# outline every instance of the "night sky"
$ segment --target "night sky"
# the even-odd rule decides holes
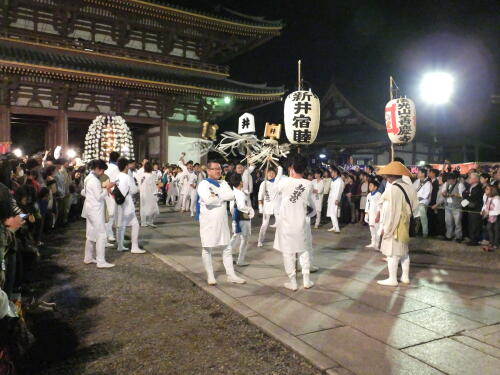
[[[296,89],[296,62],[302,58],[304,78],[321,98],[333,80],[342,93],[362,112],[377,121],[383,123],[383,110],[389,96],[388,83],[390,74],[394,77],[402,93],[413,99],[417,107],[417,125],[420,132],[430,129],[430,124],[437,125],[442,137],[458,139],[475,137],[490,144],[500,144],[500,104],[492,104],[489,96],[500,93],[498,68],[500,49],[500,1],[448,1],[337,1],[329,0],[279,1],[265,0],[239,1],[219,0],[215,2],[204,0],[171,1],[193,9],[212,11],[219,4],[248,15],[263,16],[269,20],[283,20],[285,25],[281,36],[229,62],[231,69],[231,78],[252,83],[266,82],[270,85],[285,85],[287,92]],[[446,71],[455,77],[455,91],[451,103],[437,108],[430,107],[420,100],[418,86],[424,72],[437,70]],[[277,103],[255,112],[257,122],[282,122],[282,103]],[[227,120],[225,126],[236,123],[236,117]],[[500,161],[500,154],[497,150],[496,155]]]

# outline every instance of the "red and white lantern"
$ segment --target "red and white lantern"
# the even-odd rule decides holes
[[[416,111],[414,102],[407,98],[397,98],[399,99],[394,99],[388,102],[385,108],[385,118],[388,137],[393,144],[406,144],[411,142],[414,138],[416,134]]]

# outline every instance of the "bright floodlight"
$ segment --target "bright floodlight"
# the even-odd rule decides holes
[[[77,154],[75,150],[73,149],[69,149],[66,153],[68,158],[72,159],[75,158]]]
[[[323,159],[327,156],[325,154],[319,154],[319,158]]]
[[[226,104],[230,104],[231,102],[231,98],[229,96],[225,96],[224,99],[224,103]]]
[[[422,99],[431,104],[443,104],[448,102],[451,96],[453,91],[454,79],[450,74],[442,72],[436,72],[432,73],[428,73],[424,76],[420,86],[420,88]]]
[[[19,148],[17,148],[13,150],[13,154],[17,157],[20,158],[23,154],[22,150]]]

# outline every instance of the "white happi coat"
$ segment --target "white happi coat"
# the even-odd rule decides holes
[[[324,182],[322,178],[318,181],[319,180],[315,179],[312,182],[312,190],[316,190],[318,192],[316,193],[312,192],[314,202],[315,204],[315,208],[317,212],[321,212],[322,210],[323,199],[324,189]]]
[[[279,195],[277,191],[277,186],[279,182],[283,176],[283,169],[280,165],[278,168],[278,172],[273,183],[267,179],[260,183],[258,195],[258,201],[263,201],[262,210],[263,215],[273,215],[278,213],[280,206],[280,202]]]
[[[316,215],[314,207],[314,202],[312,198],[312,188],[311,181],[304,179],[288,178],[281,178],[277,186],[277,192],[282,195],[281,203],[277,220],[277,226],[273,248],[283,253],[299,253],[312,250],[312,238],[310,225],[306,217],[311,217]],[[307,216],[307,207],[311,207],[311,212]]]
[[[157,192],[156,177],[152,173],[148,173],[144,172],[139,182],[140,200],[140,209],[141,217],[148,216],[158,215],[159,211],[158,202],[156,194]]]
[[[116,225],[119,227],[131,226],[134,222],[137,222],[137,218],[135,212],[135,208],[132,196],[138,192],[138,189],[133,178],[126,173],[120,172],[117,182],[117,185],[121,193],[125,196],[125,200],[123,204],[117,206]]]
[[[416,192],[411,185],[407,184],[403,179],[397,179],[392,185],[388,184],[383,195],[386,205],[383,222],[380,224],[384,233],[383,236],[380,251],[386,256],[395,256],[402,257],[408,254],[409,249],[407,244],[399,241],[394,238],[403,210],[405,210],[409,216],[413,214],[407,202],[401,189],[393,185],[397,183],[403,187],[407,194],[414,211],[419,204]]]
[[[239,211],[244,213],[249,214],[250,219],[254,217],[254,210],[251,204],[249,195],[241,190],[237,189],[233,189],[234,195],[235,200],[230,202],[230,211],[233,216],[235,208]],[[240,220],[239,224],[241,229],[241,234],[244,236],[251,236],[251,220],[244,220]],[[236,232],[236,224],[233,219],[232,227],[235,234]]]
[[[199,219],[200,227],[200,235],[202,247],[207,248],[222,246],[227,246],[230,240],[230,235],[227,210],[227,201],[234,200],[234,194],[228,183],[224,181],[217,181],[221,185],[218,187],[203,179],[198,186],[197,192],[199,197],[200,211]]]
[[[91,241],[96,242],[99,236],[106,238],[105,219],[105,198],[107,194],[107,190],[102,188],[100,180],[94,173],[90,173],[84,180],[84,187],[81,192],[81,193],[85,198],[82,215],[86,220],[86,238]]]
[[[375,222],[375,221],[380,208],[379,205],[379,201],[381,197],[381,193],[377,191],[375,191],[373,195],[371,191],[366,198],[365,217],[365,222],[372,226],[379,224]]]
[[[335,179],[332,178],[330,184],[330,190],[328,200],[327,213],[327,217],[340,217],[340,211],[341,199],[345,184],[340,176]],[[338,205],[334,202],[339,201]]]
[[[182,173],[178,175],[180,184],[181,184],[180,189],[180,194],[184,196],[191,196],[192,192],[197,189],[190,185],[196,185],[197,181],[197,177],[194,171],[190,172],[187,167],[182,160],[179,160],[179,165],[182,170]]]
[[[118,178],[119,174],[120,173],[117,165],[113,163],[108,163],[107,165],[108,167],[105,173],[109,178],[111,183],[115,183]],[[112,195],[110,194],[106,194],[106,199],[105,197],[107,211],[109,216],[113,216],[115,213],[116,207],[116,203]]]

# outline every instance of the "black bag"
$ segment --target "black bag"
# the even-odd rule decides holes
[[[115,201],[118,205],[122,205],[124,203],[126,196],[123,195],[118,187],[119,186],[115,186],[112,193],[113,196]],[[128,196],[128,193],[127,194]]]
[[[394,186],[397,186],[403,192],[406,202],[409,204],[411,212],[409,226],[409,237],[415,237],[416,235],[416,219],[414,218],[412,205],[406,192],[402,186],[398,184],[394,184]]]
[[[250,217],[251,216],[247,213],[243,212],[239,210],[238,211],[239,220],[246,221],[251,220]]]

